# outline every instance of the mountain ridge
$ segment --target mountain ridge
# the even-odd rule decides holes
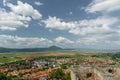
[[[73,50],[71,49],[64,49],[60,47],[56,46],[55,47],[54,45],[49,47],[43,48],[18,48],[20,49],[16,48],[8,48],[0,47],[0,53],[11,52],[35,52],[48,51],[52,51],[65,50]]]

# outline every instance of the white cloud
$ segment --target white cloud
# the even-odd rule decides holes
[[[56,46],[60,46],[64,48],[76,48],[80,47],[78,48],[83,47],[81,48],[85,47],[92,48],[96,48],[96,49],[101,47],[102,49],[107,48],[114,48],[116,45],[116,50],[118,46],[120,46],[119,42],[120,44],[120,35],[114,35],[114,38],[113,35],[100,35],[102,36],[95,35],[91,35],[89,36],[84,36],[73,41],[65,37],[60,36],[54,39],[53,44],[58,45]]]
[[[7,3],[11,0],[3,0],[3,6],[7,6]]]
[[[66,46],[67,48],[68,44],[70,45],[73,44],[74,42],[64,37],[60,37],[62,36],[56,38],[52,40],[46,39],[48,38],[44,38],[40,37],[42,38],[36,37],[23,37],[8,35],[0,35],[0,46],[2,47],[17,48],[32,48],[39,47],[37,48],[42,47],[48,47],[52,45],[57,45],[58,46],[65,47]],[[72,46],[68,46],[70,47]]]
[[[76,39],[76,44],[83,45],[89,45],[87,46],[91,45],[91,46],[97,43],[98,41],[98,39],[93,37],[83,37],[85,38],[81,38],[77,40]]]
[[[24,3],[20,1],[16,2],[19,4],[15,5],[14,5],[10,3],[6,3],[8,4],[6,6],[12,10],[10,11],[5,10],[7,9],[0,8],[0,30],[11,30],[12,31],[18,29],[16,28],[27,27],[29,26],[29,22],[32,20],[40,20],[42,16],[39,12],[30,5],[26,3]]]
[[[49,17],[49,18],[43,21],[45,25],[46,28],[56,29],[63,30],[67,30],[75,27],[75,23],[71,22],[65,22],[63,21],[59,18],[53,17]]]
[[[14,13],[25,16],[29,16],[33,18],[34,19],[41,19],[42,15],[35,9],[30,5],[28,3],[24,3],[20,1],[17,1],[17,5],[14,5],[10,3],[7,4],[8,8],[9,6],[10,8]]]
[[[38,6],[40,6],[44,4],[39,1],[35,1],[34,4]]]
[[[111,17],[99,17],[95,19],[86,20],[82,20],[77,23],[76,28],[71,29],[69,32],[77,35],[82,35],[95,34],[95,35],[100,34],[104,34],[112,32],[117,32],[117,30],[113,30],[111,27],[114,25],[112,24],[116,24],[119,20],[119,19]]]
[[[55,30],[63,30],[68,31],[66,32],[76,35],[80,39],[75,39],[77,40],[73,41],[65,37],[60,36],[52,40],[48,40],[47,38],[29,37],[22,37],[6,35],[0,35],[0,46],[7,47],[11,47],[11,46],[16,48],[29,47],[44,47],[52,45],[56,45],[64,47],[74,47],[85,46],[85,45],[90,47],[94,46],[94,47],[98,46],[102,46],[101,49],[104,45],[105,47],[120,46],[120,26],[118,26],[118,24],[120,21],[120,19],[115,17],[110,16],[105,16],[104,12],[105,13],[112,12],[118,10],[120,10],[120,0],[92,0],[92,3],[89,4],[85,10],[85,11],[90,13],[101,12],[99,13],[103,12],[102,16],[99,16],[93,19],[86,19],[75,21],[65,21],[61,19],[54,16],[55,17],[47,17],[49,18],[41,21],[46,25],[44,26],[53,32]],[[30,21],[34,20],[38,20],[38,21],[42,19],[42,15],[38,10],[34,9],[31,5],[27,3],[23,3],[22,1],[17,1],[17,4],[15,5],[11,3],[8,2],[8,0],[3,0],[3,4],[4,6],[9,8],[10,9],[9,11],[5,9],[1,8],[0,9],[0,30],[17,30],[18,28],[25,27],[29,27],[29,25]],[[34,1],[36,2],[33,4],[39,5],[37,6],[43,5],[42,3]],[[72,15],[73,13],[71,12],[68,14]]]
[[[120,27],[115,24],[118,24],[119,23],[119,19],[114,17],[106,16],[100,16],[100,17],[92,19],[87,19],[76,21],[66,22],[58,18],[54,17],[50,17],[42,22],[46,23],[45,24],[45,27],[53,30],[64,30],[68,31],[68,32],[78,36],[79,37],[81,37],[75,41],[72,41],[66,38],[62,37],[58,37],[55,39],[55,43],[56,41],[58,45],[65,46],[66,46],[68,43],[71,48],[71,46],[74,47],[81,47],[85,46],[94,47],[99,45],[100,46],[105,48],[106,47],[112,47],[114,45],[119,46],[119,44],[115,44],[120,41],[119,35],[120,35]],[[118,37],[119,39],[117,39]]]
[[[78,39],[76,41],[74,44],[78,47],[78,46],[81,47],[86,47],[84,48],[88,47],[86,48],[100,49],[119,49],[120,43],[119,45],[120,41],[120,35],[119,35],[113,34],[115,35],[101,35],[99,36],[97,35],[85,36]]]
[[[18,15],[12,12],[7,12],[6,10],[2,9],[0,9],[0,30],[16,30],[16,28],[23,27],[28,27],[28,22],[32,19],[29,17]],[[7,16],[7,17],[6,18],[6,16]]]
[[[59,46],[63,48],[72,48],[76,47],[75,41],[69,39],[65,37],[60,36],[56,37],[53,41],[53,44]]]
[[[0,35],[0,46],[4,47],[17,48],[28,48],[32,47],[30,48],[34,47],[32,48],[37,47],[47,47],[51,45],[52,43],[52,41],[47,39],[48,38],[44,38],[32,37],[22,37],[7,35]]]
[[[110,12],[118,10],[120,10],[120,0],[92,0],[92,1],[89,5],[85,10],[90,13],[101,12]]]
[[[3,6],[6,6],[6,2],[8,1],[4,0],[3,1]]]
[[[65,43],[63,44],[75,43],[73,41],[68,39],[64,37],[60,37],[62,36],[55,38],[55,41],[58,43]]]
[[[95,34],[104,34],[113,32],[117,32],[119,30],[114,29],[116,30],[112,29],[113,24],[115,24],[119,22],[119,19],[113,17],[109,17],[101,16],[103,17],[94,18],[96,19],[92,19],[86,20],[88,19],[78,21],[66,22],[61,20],[61,19],[54,17],[50,17],[42,22],[46,23],[45,24],[45,27],[51,29],[64,30],[68,30],[68,32],[76,35],[80,35]]]
[[[110,17],[109,13],[112,13],[116,11],[120,10],[120,0],[92,0],[92,1],[85,9],[86,12],[91,13],[97,13],[95,12],[101,13],[102,17],[98,16],[96,19],[82,20],[81,20],[79,25],[83,27],[81,28],[76,28],[69,31],[72,33],[79,34],[83,34],[82,38],[77,41],[78,43],[82,43],[86,45],[92,45],[96,46],[100,48],[117,48],[120,44],[119,45],[120,41],[120,27],[117,25],[120,23],[120,19],[117,17],[111,16]],[[106,17],[105,15],[109,15],[109,16]]]
[[[39,47],[37,48],[42,47],[47,47],[52,45],[56,45],[64,48],[74,48],[83,47],[87,46],[92,48],[93,47],[98,47],[98,45],[104,47],[102,48],[108,47],[106,48],[111,48],[115,46],[117,47],[120,46],[120,37],[119,39],[120,35],[118,35],[114,36],[114,40],[113,37],[113,35],[99,36],[85,36],[75,40],[76,41],[73,41],[65,37],[60,36],[55,38],[56,39],[50,40],[49,39],[40,37],[41,38],[37,37],[21,37],[17,36],[5,35],[0,35],[0,46],[2,47],[17,48],[32,48]]]

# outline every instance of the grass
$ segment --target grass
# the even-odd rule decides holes
[[[22,60],[22,58],[18,57],[4,57],[0,59],[0,63],[5,63],[14,62],[20,60]]]
[[[71,56],[75,55],[74,52],[16,52],[18,53],[15,52],[13,53],[0,53],[0,63],[6,63],[18,61],[26,58],[34,58],[42,56]]]
[[[81,51],[54,51],[52,52],[20,52],[6,53],[0,53],[0,63],[5,63],[21,60],[27,58],[34,58],[44,56],[68,56],[78,59],[87,59],[91,60],[92,59],[93,60],[92,54],[93,55],[97,55],[101,53],[100,52],[96,52],[95,50],[95,52]],[[102,58],[96,58],[98,59],[94,58],[96,60],[103,60],[103,56]],[[105,58],[107,58],[106,56]]]

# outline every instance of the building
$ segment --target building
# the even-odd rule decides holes
[[[72,66],[70,70],[71,72],[71,80],[120,80],[119,78],[120,76],[120,67],[110,66],[103,67],[99,67],[85,66]]]

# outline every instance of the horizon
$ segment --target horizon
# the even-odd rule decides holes
[[[59,46],[53,45],[52,46],[42,47],[33,47],[19,48],[14,48],[4,47],[0,47],[1,50],[1,48],[8,49],[19,49],[17,50],[22,49],[49,49],[53,47],[58,48],[60,48],[57,50],[64,50],[62,51],[69,49],[70,49],[71,52],[72,50],[79,51],[120,51],[120,49],[111,49],[107,48],[105,49],[101,49],[97,48],[99,49],[91,48],[64,48]],[[45,50],[48,51],[50,50]],[[38,52],[38,51],[37,50],[37,52]]]
[[[0,3],[0,47],[7,48],[14,48],[18,49],[27,48],[46,48],[52,46],[58,46],[61,48],[82,49],[107,50],[120,50],[120,14],[120,4],[119,6],[120,0],[73,0],[43,0],[1,0]]]

